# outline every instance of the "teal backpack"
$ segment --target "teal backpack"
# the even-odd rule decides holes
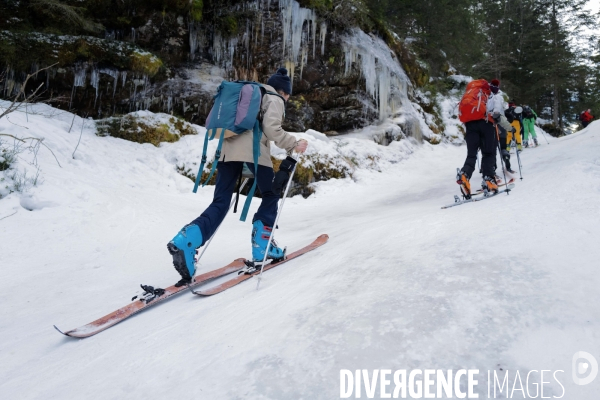
[[[217,138],[219,140],[210,174],[202,186],[205,186],[214,174],[220,157],[223,141],[226,138],[241,134],[249,130],[253,130],[253,148],[254,176],[257,177],[258,161],[260,154],[260,142],[262,135],[262,130],[260,122],[260,116],[262,96],[267,93],[279,96],[277,93],[267,92],[265,88],[257,82],[241,81],[229,82],[224,80],[217,89],[217,93],[214,97],[214,104],[206,120],[206,132],[201,163],[196,179],[193,191],[196,194],[207,159],[206,157],[208,141]],[[249,192],[241,214],[240,220],[245,221],[256,187],[256,178]]]

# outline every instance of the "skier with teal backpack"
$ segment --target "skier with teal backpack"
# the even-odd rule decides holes
[[[281,68],[267,80],[267,85],[262,85],[255,82],[222,82],[215,97],[215,102],[206,122],[206,135],[201,165],[195,182],[194,193],[198,188],[206,161],[207,142],[211,139],[219,139],[215,159],[211,171],[203,186],[207,183],[216,171],[217,175],[213,201],[200,216],[182,228],[168,244],[167,248],[172,256],[174,266],[183,279],[175,286],[191,282],[195,273],[195,259],[196,249],[204,245],[213,235],[228,212],[237,179],[245,166],[254,174],[254,181],[241,214],[240,220],[245,221],[253,194],[258,185],[263,200],[253,218],[253,227],[251,240],[253,261],[263,261],[266,251],[268,259],[278,260],[285,257],[285,252],[273,242],[267,251],[267,247],[276,217],[281,185],[275,177],[270,155],[270,140],[289,153],[293,151],[303,153],[309,144],[304,140],[298,141],[294,136],[283,130],[282,125],[285,114],[285,104],[292,92],[290,79],[285,68]],[[291,171],[296,161],[289,156],[281,164],[280,171],[285,170]]]

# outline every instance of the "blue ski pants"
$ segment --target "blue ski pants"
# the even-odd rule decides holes
[[[217,177],[213,200],[206,210],[196,219],[192,223],[199,226],[202,234],[203,241],[202,245],[211,238],[214,233],[227,214],[235,188],[237,180],[242,172],[244,162],[219,162],[217,166]],[[266,226],[272,227],[276,218],[279,196],[272,192],[272,184],[274,176],[273,168],[260,165],[258,165],[257,175],[255,178],[262,197],[261,203],[253,218],[252,222],[259,220]],[[254,163],[245,163],[250,171],[254,172]]]

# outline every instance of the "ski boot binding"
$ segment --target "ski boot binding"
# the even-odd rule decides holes
[[[134,296],[131,300],[140,299],[138,300],[144,302],[147,304],[159,297],[165,294],[165,289],[159,288],[154,288],[153,286],[145,285],[141,284],[140,286],[144,292],[143,294]]]
[[[490,196],[498,193],[499,191],[498,185],[495,178],[493,177],[488,177],[486,176],[483,181],[482,183],[482,187],[484,192],[484,196]]]
[[[471,191],[470,184],[469,180],[466,175],[463,171],[457,168],[457,171],[456,182],[460,185],[460,189],[464,199],[467,200],[471,198]]]

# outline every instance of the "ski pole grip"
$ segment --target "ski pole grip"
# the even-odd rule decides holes
[[[272,190],[276,195],[280,196],[290,177],[291,172],[293,171],[295,166],[297,162],[293,157],[287,156],[285,160],[281,163],[278,171],[275,175],[273,181]]]

